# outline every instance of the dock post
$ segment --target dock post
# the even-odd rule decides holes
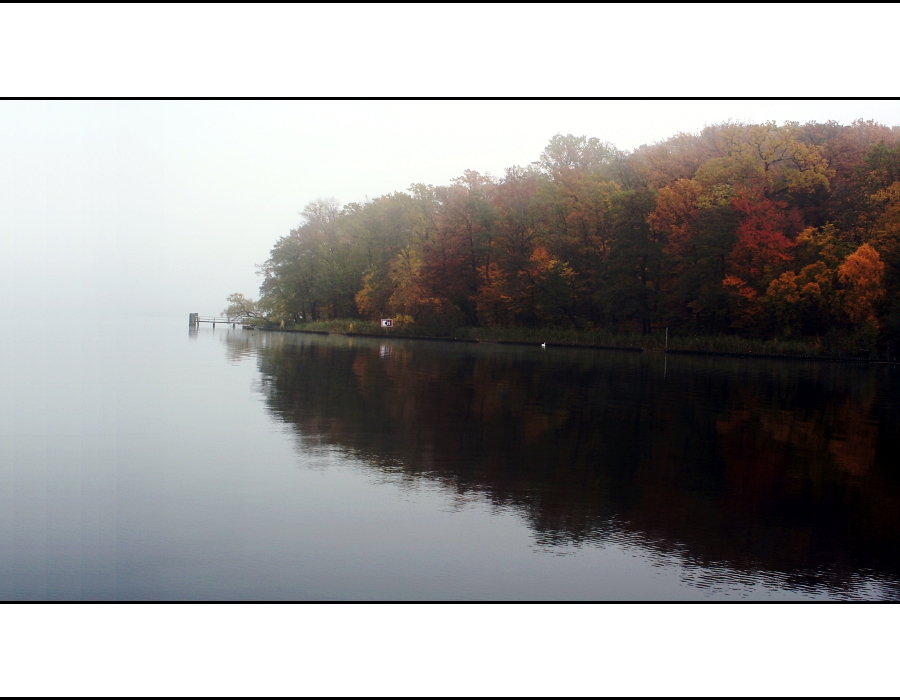
[[[190,313],[189,316],[189,325],[192,326],[198,325],[199,321],[198,322],[199,314],[197,313]]]

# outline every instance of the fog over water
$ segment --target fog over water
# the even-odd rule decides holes
[[[773,361],[488,344],[437,342],[187,327],[184,321],[163,319],[124,329],[112,324],[22,322],[0,349],[0,600],[416,599],[797,600],[897,598],[900,585],[900,488],[895,457],[900,427],[900,376],[894,367]]]
[[[574,102],[518,101],[313,101],[279,102],[14,101],[0,104],[0,293],[12,302],[4,313],[17,317],[138,315],[183,316],[189,312],[218,313],[231,291],[255,296],[258,285],[254,265],[264,261],[273,243],[297,224],[301,208],[313,198],[334,196],[344,204],[408,188],[413,181],[444,185],[467,169],[502,175],[505,167],[532,163],[555,133],[595,136],[626,150],[728,119],[850,122],[859,117],[900,125],[900,106],[891,101],[678,101]]]

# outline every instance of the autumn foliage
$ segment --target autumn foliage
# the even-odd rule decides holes
[[[877,251],[871,245],[863,244],[859,249],[845,259],[838,269],[838,278],[843,287],[842,295],[843,309],[852,323],[858,324],[868,320],[876,320],[876,305],[884,295],[882,284],[884,265]]]
[[[557,135],[532,165],[508,168],[501,178],[468,171],[445,187],[421,184],[368,201],[340,207],[333,200],[313,202],[304,210],[302,224],[278,241],[262,267],[261,303],[274,317],[297,322],[316,319],[397,316],[409,324],[438,333],[465,326],[613,328],[647,333],[664,326],[681,333],[730,334],[759,337],[819,338],[828,334],[866,338],[873,349],[900,336],[900,130],[859,120],[852,124],[719,124],[626,153],[599,139]]]

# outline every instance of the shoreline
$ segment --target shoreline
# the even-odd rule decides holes
[[[757,359],[845,363],[883,365],[900,365],[900,361],[859,357],[841,357],[810,355],[797,355],[766,353],[713,351],[657,348],[647,348],[632,346],[622,346],[549,342],[544,343],[526,340],[498,340],[490,339],[390,334],[293,329],[285,329],[242,324],[242,329],[299,334],[328,335],[388,339],[510,345],[522,345],[536,347],[580,349],[621,351],[637,353],[656,352],[664,354]]]

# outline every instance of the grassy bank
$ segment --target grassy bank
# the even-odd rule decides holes
[[[620,333],[605,330],[577,331],[570,329],[549,328],[545,329],[527,328],[470,328],[462,330],[467,336],[488,342],[528,342],[578,346],[629,347],[648,347],[648,342],[655,344],[658,339],[651,336],[642,336],[638,334]]]
[[[697,336],[693,337],[675,337],[670,339],[669,349],[673,351],[690,352],[698,352],[720,354],[739,354],[793,356],[826,355],[822,348],[818,348],[814,345],[796,341],[787,341],[752,339],[730,336]]]
[[[448,337],[478,340],[486,342],[516,342],[551,343],[565,345],[627,347],[646,347],[648,341],[663,347],[664,336],[656,333],[660,337],[604,331],[578,331],[554,328],[545,329],[525,328],[459,328],[449,331],[442,332],[410,325],[406,326],[398,325],[390,330],[381,328],[379,323],[373,321],[337,319],[296,324],[285,324],[284,330],[299,330],[325,332],[341,334],[349,333],[368,334],[389,337],[405,336],[414,337]]]
[[[381,328],[379,323],[366,320],[337,319],[285,325],[284,329],[325,332],[338,334],[353,333],[393,337],[452,337],[478,340],[484,342],[506,342],[545,343],[558,345],[636,348],[652,351],[661,351],[667,348],[671,351],[728,355],[823,358],[836,359],[883,359],[873,352],[861,349],[858,342],[849,337],[816,339],[757,339],[732,336],[678,336],[670,332],[667,343],[665,330],[658,330],[649,335],[603,330],[579,331],[561,328],[460,328],[444,333],[411,325],[399,325],[389,330]]]

